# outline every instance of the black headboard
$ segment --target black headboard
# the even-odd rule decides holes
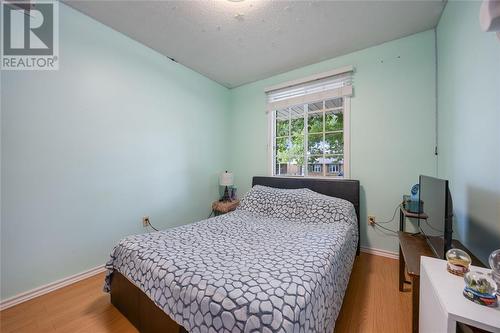
[[[360,247],[360,186],[358,180],[332,179],[297,178],[285,177],[270,177],[257,176],[253,177],[252,186],[256,185],[260,185],[277,188],[290,189],[307,188],[319,193],[329,196],[340,198],[351,202],[354,206],[356,212],[358,223],[358,247],[357,252],[359,255]]]

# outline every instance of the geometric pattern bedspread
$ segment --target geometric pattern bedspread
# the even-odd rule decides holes
[[[286,190],[255,186],[245,197],[237,210],[231,213],[163,231],[126,237],[116,245],[106,266],[108,270],[104,290],[110,292],[110,276],[113,270],[117,270],[141,290],[175,321],[191,332],[333,332],[335,324],[349,279],[356,251],[358,233],[356,215],[353,205],[347,201],[322,195],[307,189]]]

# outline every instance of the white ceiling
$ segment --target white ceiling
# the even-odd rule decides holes
[[[260,0],[230,1],[226,0],[212,1],[71,1],[65,2],[78,10],[148,46],[186,66],[228,87],[234,87],[307,65],[433,28],[437,23],[446,2],[440,0],[428,1],[271,1]]]

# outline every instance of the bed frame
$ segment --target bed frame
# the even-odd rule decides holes
[[[111,303],[142,333],[169,332],[176,332],[183,333],[187,332],[183,327],[179,325],[160,309],[154,303],[144,292],[132,283],[118,271],[114,271],[111,278]],[[357,255],[360,250],[359,234],[360,219],[359,206],[360,202],[359,197],[359,180],[329,179],[295,178],[289,177],[253,177],[252,186],[257,185],[267,186],[277,188],[295,189],[302,188],[308,188],[316,192],[326,195],[341,198],[350,201],[354,206],[358,221],[358,238]]]

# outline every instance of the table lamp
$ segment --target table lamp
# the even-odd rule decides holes
[[[220,186],[225,186],[224,194],[221,200],[219,201],[230,201],[228,186],[232,186],[234,183],[233,173],[231,173],[227,171],[226,171],[220,174],[219,181]]]

